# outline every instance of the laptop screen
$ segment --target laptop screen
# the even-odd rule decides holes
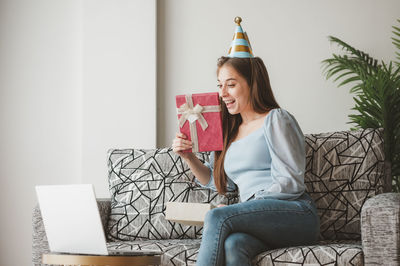
[[[44,225],[49,244],[50,252],[56,252],[82,254],[108,255],[106,240],[97,204],[93,185],[89,184],[79,184],[77,185],[60,185],[36,186],[36,191]]]

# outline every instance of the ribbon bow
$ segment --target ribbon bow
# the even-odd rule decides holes
[[[189,123],[194,123],[197,119],[201,126],[203,130],[203,131],[208,127],[208,123],[207,122],[202,114],[202,113],[205,108],[199,104],[198,104],[194,107],[191,108],[189,104],[185,103],[178,108],[178,114],[182,114],[182,115],[179,120],[179,125],[181,128],[188,119]]]

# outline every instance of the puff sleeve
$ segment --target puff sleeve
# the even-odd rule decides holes
[[[270,113],[269,121],[266,121],[264,127],[264,134],[271,157],[271,175],[273,183],[264,193],[269,196],[282,199],[294,199],[302,195],[305,190],[304,179],[306,161],[305,148],[305,141],[303,133],[295,118],[286,110],[279,108]]]

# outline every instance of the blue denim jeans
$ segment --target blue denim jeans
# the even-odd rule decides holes
[[[260,253],[266,250],[284,247],[314,244],[317,240],[319,235],[320,223],[315,204],[308,194],[306,192],[296,200],[282,200],[269,198],[253,199],[243,202],[210,210],[206,215],[203,229],[202,240],[197,259],[197,266],[228,265],[250,265],[253,258]]]

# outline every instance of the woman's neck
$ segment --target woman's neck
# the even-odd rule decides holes
[[[242,124],[246,125],[249,124],[254,121],[259,119],[260,118],[265,116],[265,114],[255,113],[257,112],[251,111],[247,111],[249,112],[244,112],[240,113],[242,120]]]

